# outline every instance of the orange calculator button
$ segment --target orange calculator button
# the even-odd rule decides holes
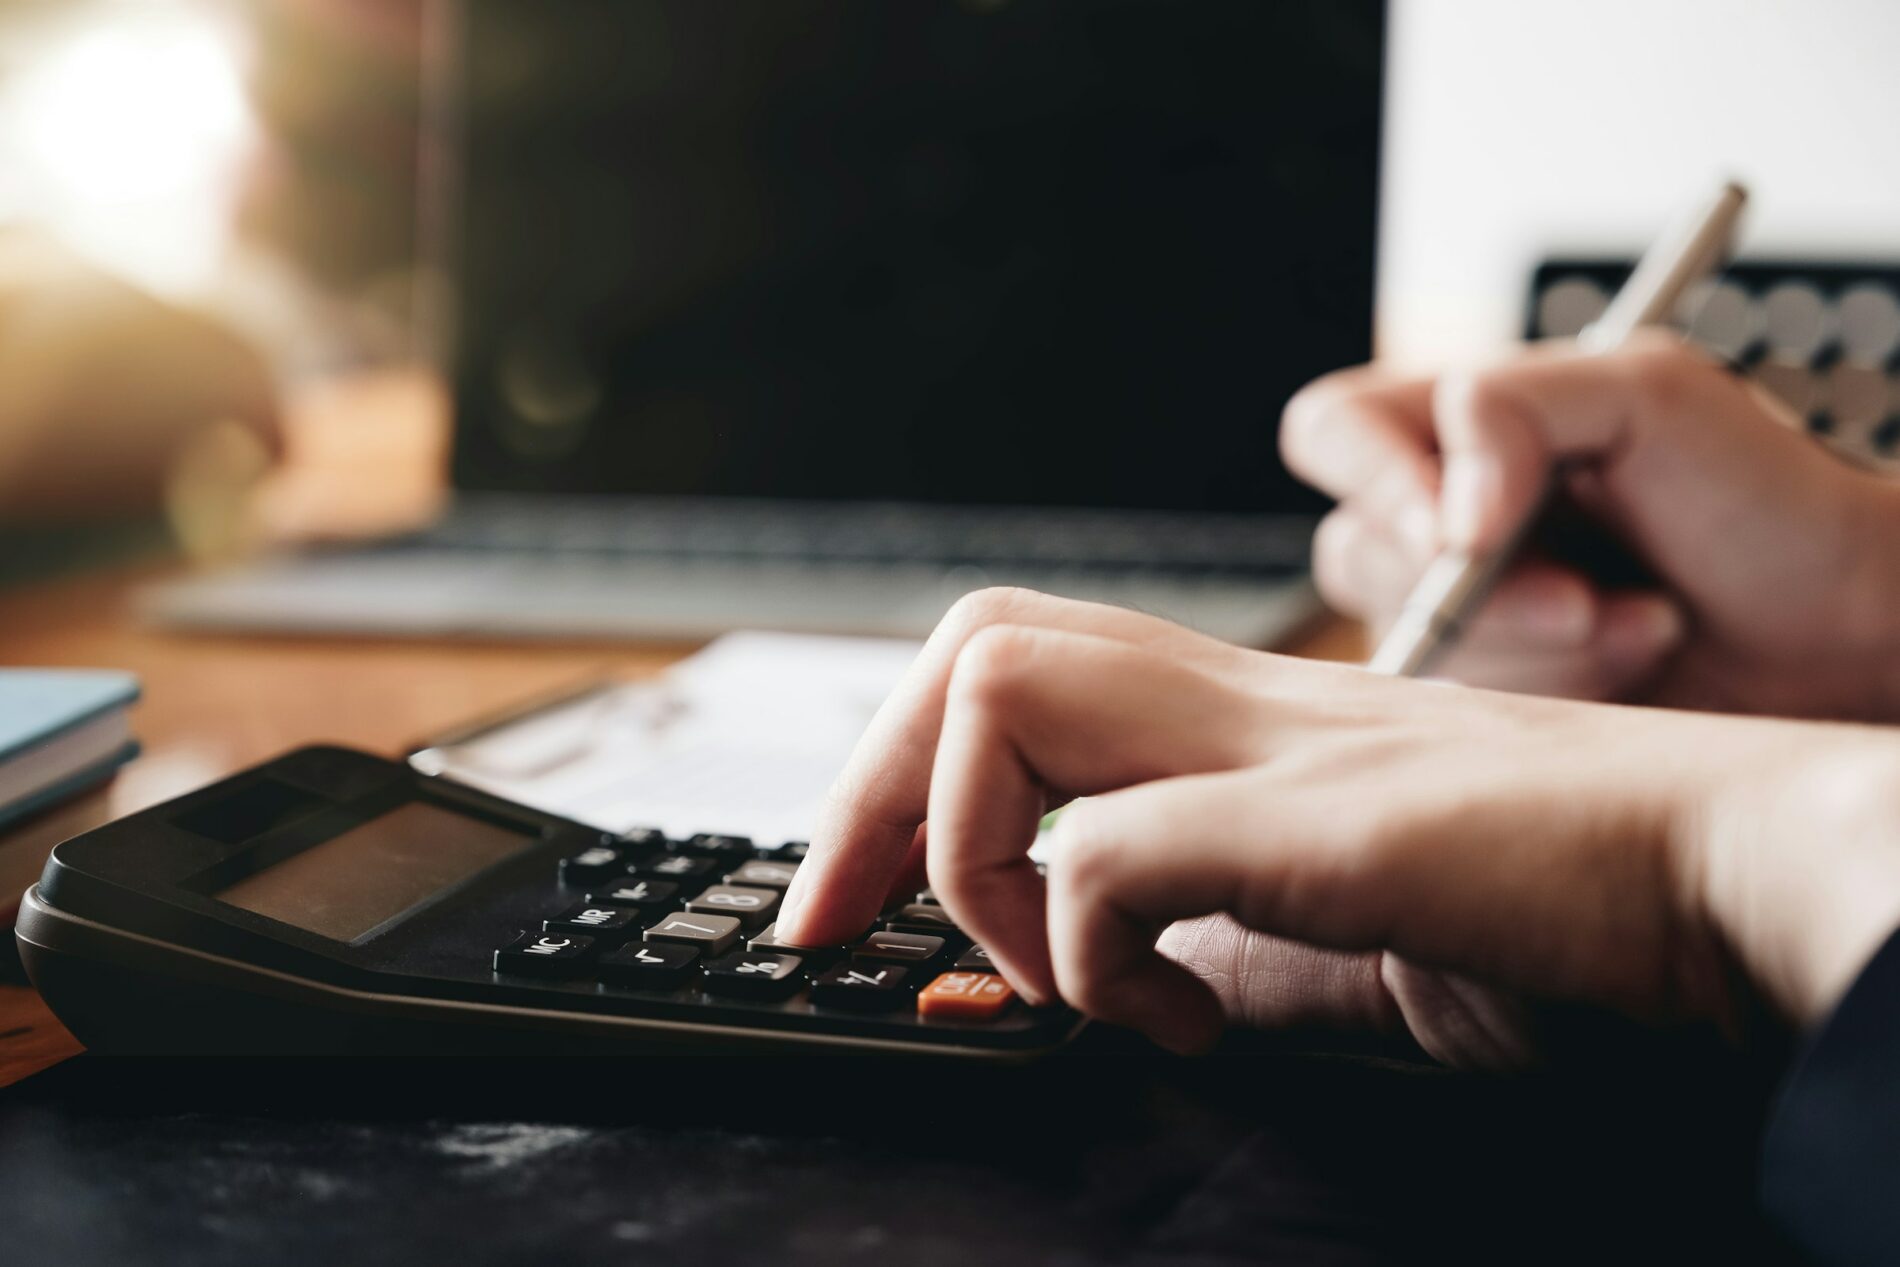
[[[917,1010],[921,1015],[955,1019],[976,1020],[994,1019],[1005,1011],[1016,997],[1015,991],[1003,978],[989,973],[949,972],[940,975],[921,991],[917,1000]]]

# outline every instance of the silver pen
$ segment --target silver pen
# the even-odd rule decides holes
[[[1666,321],[1690,286],[1720,267],[1727,257],[1748,192],[1733,181],[1724,184],[1713,199],[1664,233],[1645,254],[1604,312],[1577,339],[1586,351],[1602,353],[1619,347],[1641,328]],[[1366,666],[1380,674],[1410,677],[1421,676],[1447,647],[1456,641],[1514,555],[1550,494],[1549,484],[1510,538],[1485,555],[1450,549],[1435,556],[1409,594],[1399,615]]]

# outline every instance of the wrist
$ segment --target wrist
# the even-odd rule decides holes
[[[1824,1017],[1900,921],[1900,740],[1867,728],[1786,722],[1726,721],[1719,728],[1733,732],[1705,745],[1718,774],[1695,800],[1678,844],[1693,882],[1691,897],[1770,1003],[1796,1023],[1808,1025]]]

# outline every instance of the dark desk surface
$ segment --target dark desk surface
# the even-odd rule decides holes
[[[740,1064],[709,1070],[640,1061],[454,1067],[116,1062],[86,1054],[14,1087],[0,1101],[0,1260],[18,1264],[189,1263],[196,1265],[721,1263],[929,1265],[1511,1262],[1787,1262],[1750,1210],[1754,1099],[1742,1081],[1688,1069],[1633,1079],[1597,1073],[1510,1081],[1467,1077],[1383,1056],[1314,1055],[1254,1040],[1193,1063],[1129,1050],[1106,1034],[1059,1070],[996,1075],[819,1064],[796,1069]]]

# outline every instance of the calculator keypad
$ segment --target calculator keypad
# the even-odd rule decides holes
[[[566,994],[593,981],[604,998],[625,990],[649,997],[652,1006],[708,1008],[715,1025],[721,1008],[756,1016],[760,1007],[854,1027],[987,1027],[1019,1010],[1014,992],[928,889],[885,912],[874,926],[842,946],[805,947],[779,941],[772,921],[800,862],[780,851],[761,851],[745,838],[705,835],[678,842],[651,830],[588,844],[583,837],[558,866],[565,901],[542,908],[538,929],[524,933],[492,953],[497,974],[549,978]],[[1013,1023],[1020,1030],[1036,1017],[1019,1014]],[[581,876],[586,876],[584,898],[572,892]]]

